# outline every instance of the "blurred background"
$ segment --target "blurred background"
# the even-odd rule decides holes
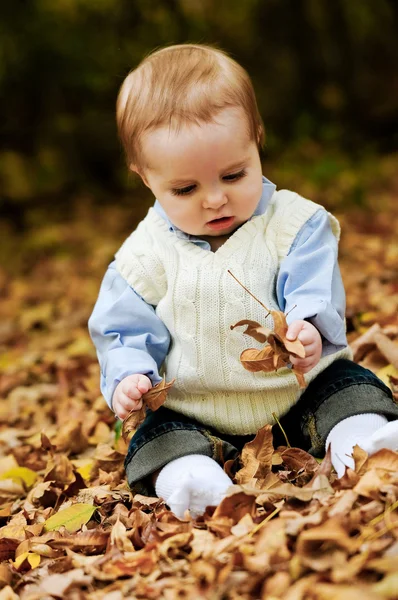
[[[173,43],[196,42],[215,44],[227,51],[247,69],[253,79],[267,134],[267,143],[264,154],[265,172],[275,179],[278,187],[298,185],[302,193],[319,196],[332,207],[340,201],[363,205],[369,184],[388,176],[378,162],[382,158],[391,155],[397,149],[398,97],[398,3],[391,0],[229,0],[18,0],[0,4],[0,213],[19,231],[43,219],[68,219],[77,206],[85,203],[99,207],[113,203],[147,205],[150,200],[139,182],[128,175],[115,129],[114,108],[118,90],[125,75],[152,49]],[[383,167],[389,172],[393,167],[389,161]]]

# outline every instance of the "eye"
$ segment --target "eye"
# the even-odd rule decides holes
[[[235,181],[236,181],[242,178],[246,175],[246,172],[243,168],[243,170],[227,175],[226,174],[223,178],[224,181],[230,181],[228,182]]]
[[[179,195],[183,196],[184,195],[188,195],[193,192],[196,187],[195,185],[191,185],[183,188],[176,188],[171,190],[173,195]]]

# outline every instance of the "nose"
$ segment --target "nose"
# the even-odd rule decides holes
[[[228,200],[227,197],[222,189],[219,189],[206,193],[203,202],[203,207],[211,209],[217,209],[226,204]]]

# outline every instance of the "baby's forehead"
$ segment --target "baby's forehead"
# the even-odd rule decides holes
[[[242,107],[236,106],[232,107],[226,107],[218,111],[208,119],[204,120],[186,118],[162,123],[143,132],[141,137],[142,143],[152,146],[161,143],[184,145],[188,140],[190,143],[193,138],[199,142],[203,140],[219,139],[221,137],[231,136],[231,144],[235,138],[231,134],[234,129],[238,144],[245,143],[249,145],[251,138],[250,126],[247,117]]]
[[[142,154],[145,164],[145,170],[161,176],[173,181],[178,181],[192,178],[192,173],[199,170],[203,173],[217,173],[235,170],[242,168],[248,163],[254,152],[258,152],[257,145],[251,138],[244,119],[237,119],[227,112],[219,117],[219,123],[210,122],[199,126],[183,128],[171,134],[167,128],[159,128],[144,135],[142,143]]]

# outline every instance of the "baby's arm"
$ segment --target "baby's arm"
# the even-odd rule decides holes
[[[156,314],[153,307],[145,302],[127,283],[117,271],[113,262],[108,268],[103,280],[97,301],[89,321],[89,331],[96,348],[101,370],[101,390],[107,402],[120,418],[124,418],[129,406],[140,408],[139,403],[142,394],[161,380],[159,369],[167,353],[170,341],[169,331]]]
[[[338,243],[331,229],[328,213],[320,208],[299,232],[288,255],[281,263],[277,281],[277,297],[280,308],[288,315],[289,333],[303,341],[306,351],[306,358],[290,360],[294,364],[305,372],[316,366],[321,356],[337,352],[347,346],[344,318],[345,310],[345,293],[337,261]],[[319,353],[319,344],[321,340],[321,353]]]

